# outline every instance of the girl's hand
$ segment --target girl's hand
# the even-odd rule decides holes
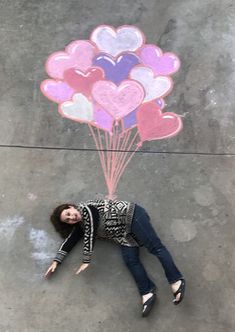
[[[56,269],[58,265],[58,262],[56,261],[54,261],[50,266],[44,275],[45,278],[49,277]]]
[[[81,272],[85,270],[89,265],[89,263],[83,263],[76,272],[76,276],[77,275]]]

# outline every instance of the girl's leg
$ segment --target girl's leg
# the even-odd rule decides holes
[[[140,260],[139,255],[139,248],[137,247],[133,247],[121,246],[121,252],[125,263],[133,277],[137,285],[140,295],[144,295],[152,291],[154,291],[155,287],[154,283],[150,280],[147,274],[143,265]]]
[[[143,244],[147,249],[151,253],[157,257],[161,263],[163,268],[165,272],[166,277],[169,283],[172,284],[181,279],[183,279],[182,275],[176,266],[170,253],[162,243],[160,239],[153,228],[150,222],[150,219],[146,211],[141,207],[137,205],[135,209],[132,225],[132,232],[139,242]]]

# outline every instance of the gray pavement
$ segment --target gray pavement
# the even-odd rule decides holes
[[[235,265],[234,244],[235,184],[234,49],[235,6],[233,0],[201,0],[129,1],[119,0],[73,1],[0,0],[0,126],[0,198],[1,205],[0,228],[1,249],[0,272],[0,332],[10,332],[79,331],[83,332],[118,331],[232,332],[235,328],[235,284],[234,279]],[[145,143],[129,164],[119,184],[117,192],[118,198],[135,201],[147,209],[160,236],[171,252],[188,282],[187,294],[183,303],[178,307],[171,305],[172,296],[159,262],[143,250],[142,254],[147,270],[159,287],[158,303],[149,317],[143,320],[140,314],[140,301],[135,285],[121,260],[118,247],[107,242],[97,241],[91,267],[78,277],[74,275],[74,270],[81,262],[81,245],[75,248],[51,280],[43,280],[42,275],[50,263],[61,241],[48,221],[51,210],[59,203],[66,201],[78,201],[107,195],[97,153],[86,126],[61,118],[57,112],[56,105],[42,95],[39,88],[41,81],[47,77],[43,67],[48,55],[61,49],[72,40],[87,39],[94,28],[101,23],[117,26],[128,24],[136,25],[144,32],[149,43],[157,44],[165,51],[172,51],[178,55],[182,62],[181,70],[174,77],[174,90],[167,99],[167,110],[183,115],[184,129],[175,139]]]

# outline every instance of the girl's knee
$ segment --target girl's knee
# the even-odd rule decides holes
[[[137,265],[139,264],[139,260],[138,257],[124,256],[123,257],[125,263],[128,267]]]
[[[166,250],[165,249],[164,245],[160,242],[156,242],[158,243],[150,243],[147,249],[148,249],[148,250],[151,254],[155,254],[160,255],[162,251]]]

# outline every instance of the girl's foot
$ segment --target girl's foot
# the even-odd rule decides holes
[[[147,317],[152,309],[156,299],[156,295],[155,292],[151,292],[142,296],[142,301],[143,305],[142,310],[142,315],[143,317]]]
[[[174,295],[174,298],[173,303],[176,305],[180,303],[183,299],[185,291],[185,284],[186,284],[184,279],[181,279],[176,282],[172,284],[171,285],[172,290]]]
[[[148,299],[152,297],[154,293],[152,292],[149,293],[142,296],[142,303],[144,304]]]

